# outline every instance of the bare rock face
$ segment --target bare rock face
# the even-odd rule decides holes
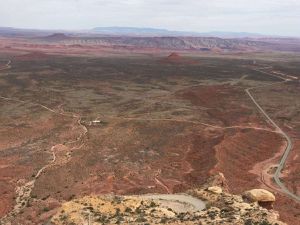
[[[243,195],[243,197],[252,202],[274,202],[275,200],[275,196],[270,192],[264,189],[251,189],[253,190],[246,191]]]
[[[223,191],[221,187],[215,186],[211,186],[213,187],[209,187],[208,190],[209,191],[216,194],[221,194]]]
[[[228,185],[223,173],[219,173],[215,175],[210,177],[207,181],[205,185],[204,183],[204,187],[208,187],[206,188],[217,186],[217,187],[221,187],[222,189],[223,190],[228,192],[229,188],[228,189]]]
[[[262,189],[251,189],[253,190],[246,191],[243,195],[243,197],[246,201],[251,202],[256,202],[261,206],[267,209],[273,209],[273,204],[275,201],[275,196],[270,192],[266,190]]]

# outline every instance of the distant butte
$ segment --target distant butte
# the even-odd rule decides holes
[[[161,60],[162,63],[181,63],[183,62],[183,58],[177,53],[176,52],[172,52],[171,54]]]
[[[172,60],[176,60],[181,59],[181,57],[178,53],[174,52],[170,54],[167,58],[167,59]]]
[[[69,39],[71,38],[63,33],[54,33],[54,34],[41,38],[48,41],[60,41],[68,39]]]
[[[175,52],[173,52],[168,56],[166,57],[161,60],[162,63],[168,63],[173,64],[177,63],[182,64],[194,64],[198,62],[193,61],[181,56],[181,55]]]

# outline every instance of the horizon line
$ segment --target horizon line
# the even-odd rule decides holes
[[[89,28],[67,29],[69,28],[42,28],[26,27],[4,26],[0,25],[0,29],[10,29],[34,31],[39,31],[56,32],[60,31],[61,32],[86,32],[90,33],[94,30],[98,28],[116,28],[123,29],[121,28],[134,29],[148,29],[164,31],[169,32],[184,33],[188,34],[188,33],[197,35],[208,34],[218,33],[221,35],[225,35],[243,34],[255,36],[267,37],[288,38],[300,38],[300,34],[299,36],[294,35],[272,34],[260,33],[256,32],[244,31],[230,31],[218,30],[204,31],[202,32],[198,31],[176,30],[165,28],[150,27],[146,26],[147,27],[121,26],[100,26]],[[101,34],[100,31],[99,34]]]

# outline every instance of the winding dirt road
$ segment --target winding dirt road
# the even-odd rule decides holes
[[[0,67],[0,71],[3,70],[10,69],[11,67],[11,62],[12,64],[11,60],[7,60],[9,61],[2,67]]]
[[[55,163],[56,159],[55,148],[62,144],[57,144],[51,147],[50,151],[52,155],[52,160],[40,169],[37,173],[32,180],[16,188],[16,203],[12,211],[0,219],[0,224],[8,224],[12,220],[14,216],[20,213],[23,208],[25,208],[31,196],[31,193],[34,187],[36,181],[41,175],[44,171]],[[76,118],[76,124],[82,128],[83,132],[74,140],[70,141],[65,144],[75,143],[83,139],[86,135],[88,131],[86,127],[81,123],[82,119],[81,116],[73,113],[66,113],[63,111],[57,111],[39,103],[30,102],[24,101],[18,99],[10,98],[4,96],[0,96],[0,99],[7,101],[13,101],[21,103],[30,104],[38,106],[52,113],[57,114],[62,116]],[[10,59],[7,64],[2,68],[0,68],[0,71],[12,68]],[[74,147],[71,149],[79,149],[83,147],[84,143],[78,147]]]
[[[150,121],[169,122],[176,122],[187,123],[209,127],[216,129],[226,130],[227,129],[250,129],[266,131],[267,132],[277,133],[279,132],[268,128],[252,126],[230,126],[224,127],[216,125],[209,124],[201,122],[195,121],[186,120],[174,119],[163,119],[145,118],[141,118],[135,117],[137,118],[131,117],[120,117],[106,116],[107,118],[118,119],[126,120],[131,121],[129,120],[136,121]]]

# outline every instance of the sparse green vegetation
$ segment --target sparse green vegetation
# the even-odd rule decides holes
[[[49,210],[49,208],[48,207],[44,207],[43,210],[44,212],[48,212]]]

